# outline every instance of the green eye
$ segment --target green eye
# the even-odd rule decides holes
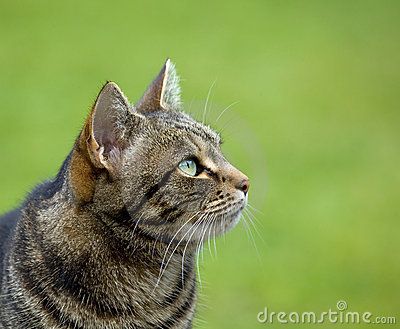
[[[185,160],[181,162],[180,162],[178,166],[180,170],[181,170],[186,174],[190,176],[196,176],[197,171],[197,167],[195,161],[191,160]]]

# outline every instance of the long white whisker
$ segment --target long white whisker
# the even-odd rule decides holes
[[[206,119],[207,109],[210,96],[212,90],[216,82],[216,80],[214,80],[214,81],[209,89],[206,100],[204,109],[203,114],[202,123],[204,124]]]
[[[155,241],[153,245],[152,252],[152,256],[154,256],[155,248],[158,241],[158,239],[163,235],[160,233],[158,233],[156,237]],[[170,219],[171,214],[169,214],[165,220],[166,221],[168,221],[169,217]],[[169,249],[165,250],[168,251],[168,250]]]
[[[188,222],[194,218],[199,212],[197,212],[187,220],[177,231],[171,239],[171,240],[168,245],[166,249],[166,251],[163,257],[162,263],[160,269],[160,273],[163,268],[163,266],[166,256],[171,245],[175,238],[178,234]]]
[[[199,212],[197,212],[185,222],[175,234],[169,243],[167,247],[166,251],[164,255],[160,269],[159,277],[158,278],[154,289],[157,287],[160,281],[162,276],[166,269],[174,253],[178,247],[179,245],[185,237],[190,231],[192,227],[185,233],[173,250],[170,256],[167,261],[166,265],[163,267],[164,262],[170,246],[179,232],[190,220],[196,216]]]
[[[224,113],[232,107],[238,103],[240,102],[238,101],[232,103],[224,109],[219,115],[216,120],[215,123],[217,123]]]
[[[249,203],[247,203],[247,206],[253,210],[261,214],[262,216],[263,214],[263,212],[253,206]]]
[[[208,241],[208,247],[211,258],[213,258],[213,256],[211,250],[211,231],[214,223],[215,217],[215,215],[214,215],[211,220],[209,227],[208,234],[207,243]]]
[[[243,214],[243,220],[241,221],[243,224],[248,240],[250,243],[250,238],[249,231],[250,229],[248,225],[249,225],[247,222],[245,217],[244,216]]]
[[[207,222],[205,224],[204,231],[202,232],[201,241],[201,245],[200,243],[201,248],[200,250],[202,257],[202,261],[204,261],[204,238],[211,221],[211,218],[208,218]]]
[[[131,237],[132,235],[132,238],[134,234],[136,229],[137,229],[139,223],[143,215],[143,213],[142,213],[138,220],[137,220],[133,230],[132,233]]]
[[[223,226],[222,222],[223,224],[226,220],[226,215],[224,214],[223,213],[222,220],[221,222],[220,220],[221,232],[223,232]],[[226,243],[226,234],[222,234],[224,243]]]
[[[196,230],[198,226],[200,226],[202,218],[206,217],[205,216],[205,214],[202,214],[201,216],[192,228],[194,228],[194,229],[192,233],[187,241],[183,251],[182,258],[182,265],[181,269],[182,281],[183,283],[184,271],[184,261],[186,250],[190,242],[191,238]]]
[[[171,260],[175,252],[179,246],[180,244],[188,233],[193,229],[193,226],[188,229],[188,230],[184,235],[179,241],[173,250],[172,250],[171,254],[168,259],[165,265],[160,273],[158,278],[154,290],[158,285]]]
[[[250,226],[249,227],[248,225],[249,229],[248,231],[251,238],[251,240],[256,251],[259,261],[261,262],[261,256],[259,250],[257,246]],[[244,219],[249,219],[245,217],[244,217]]]
[[[236,118],[231,118],[227,120],[220,130],[221,133],[224,133],[225,139],[229,138],[229,137],[233,136],[233,132],[231,131],[227,133],[225,132],[229,125],[233,123],[233,122],[237,122],[238,119]]]
[[[201,278],[199,266],[199,259],[200,257],[199,252],[201,240],[200,238],[199,240],[196,247],[196,261],[197,275],[200,287],[202,287],[202,283]]]
[[[205,249],[204,244],[205,246],[206,240],[208,244],[208,249],[210,249],[210,229],[212,225],[213,220],[215,216],[216,215],[212,215],[209,220],[208,223],[207,227],[204,233],[203,247],[203,251]],[[210,254],[212,257],[211,253]],[[208,231],[208,235],[207,233]],[[204,251],[203,252],[204,254]]]
[[[246,206],[246,210],[252,218],[257,224],[258,225],[263,226],[263,223],[259,221],[257,217],[253,213],[251,208],[247,208]]]
[[[199,243],[198,241],[195,254],[196,258],[197,269],[197,273],[200,286],[201,286],[201,279],[198,264],[199,257],[198,253],[199,249],[198,250]],[[204,214],[204,216],[200,219],[198,220],[198,224],[190,236],[188,240],[190,241],[193,235],[200,226],[200,224],[204,223],[203,220],[208,218],[208,214]],[[199,240],[200,242],[200,239]]]
[[[249,221],[260,239],[264,244],[265,242],[265,241],[263,237],[260,233],[255,224],[253,220],[253,217],[255,220],[255,218],[251,212],[249,210],[245,209],[244,208],[244,212],[247,216]]]
[[[213,240],[214,248],[215,258],[217,258],[217,254],[216,239],[216,222],[214,219],[213,228]]]

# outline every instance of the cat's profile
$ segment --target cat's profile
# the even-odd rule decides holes
[[[221,153],[219,135],[208,127],[195,121],[181,110],[179,80],[173,64],[168,60],[159,74],[136,105],[131,105],[118,86],[110,81],[101,90],[78,138],[56,177],[36,187],[18,209],[0,217],[0,328],[25,329],[69,328],[73,329],[106,328],[191,328],[196,304],[196,273],[194,263],[197,247],[206,239],[222,234],[236,224],[246,203],[249,182],[246,176],[232,166]]]

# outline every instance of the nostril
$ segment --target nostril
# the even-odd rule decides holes
[[[244,192],[245,196],[246,195],[249,189],[249,180],[247,179],[243,179],[237,186],[238,189]]]

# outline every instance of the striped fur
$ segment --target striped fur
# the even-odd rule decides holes
[[[179,79],[172,64],[168,61],[135,107],[131,105],[115,83],[107,83],[100,93],[71,152],[55,178],[36,187],[19,208],[0,218],[0,328],[26,329],[63,328],[77,329],[102,328],[108,329],[131,328],[191,328],[195,310],[197,296],[195,262],[196,252],[206,239],[222,234],[235,225],[246,202],[248,183],[246,176],[229,164],[220,151],[220,139],[217,133],[180,111]],[[181,160],[196,158],[202,169],[196,177],[187,176],[177,167]]]

